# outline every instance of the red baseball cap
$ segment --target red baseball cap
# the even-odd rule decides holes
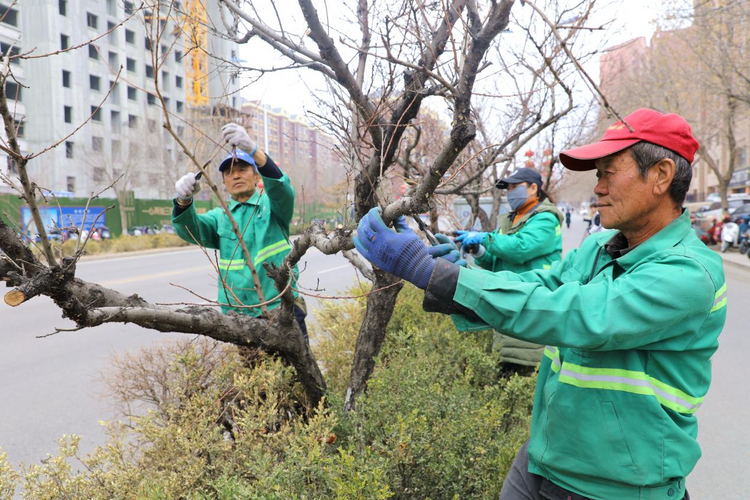
[[[583,171],[595,169],[594,160],[617,153],[641,141],[649,142],[671,150],[686,159],[689,163],[693,162],[695,154],[699,147],[699,143],[692,134],[691,128],[685,119],[676,114],[664,113],[642,107],[626,117],[624,121],[633,129],[632,133],[622,120],[610,125],[601,140],[595,143],[564,151],[560,153],[560,160],[566,168],[576,171]]]

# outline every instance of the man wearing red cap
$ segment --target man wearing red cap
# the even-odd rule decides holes
[[[362,254],[376,265],[425,289],[424,310],[451,314],[460,330],[493,328],[511,337],[547,345],[539,371],[529,440],[519,452],[503,484],[500,500],[575,499],[620,500],[660,499],[669,500],[689,499],[684,481],[700,458],[696,414],[707,393],[711,377],[710,359],[718,346],[718,337],[725,323],[727,298],[721,258],[703,244],[692,229],[688,213],[681,208],[692,177],[691,163],[698,146],[686,121],[679,116],[641,108],[609,128],[600,142],[563,152],[559,157],[564,166],[573,170],[595,170],[599,180],[594,190],[603,227],[618,231],[593,234],[549,270],[490,273],[477,269],[467,269],[429,255],[409,231],[386,228],[376,208],[361,220],[355,243]]]

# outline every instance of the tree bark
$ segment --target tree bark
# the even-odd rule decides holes
[[[364,392],[367,382],[372,374],[375,364],[375,358],[379,353],[385,337],[387,324],[392,316],[398,294],[403,287],[401,283],[394,285],[398,279],[376,268],[374,272],[376,278],[372,289],[378,291],[368,295],[365,315],[361,325],[356,344],[355,353],[343,411],[348,412],[354,408],[356,398]],[[386,287],[390,288],[380,289]]]

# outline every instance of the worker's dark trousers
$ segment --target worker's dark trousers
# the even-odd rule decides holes
[[[498,500],[592,500],[586,497],[570,492],[554,484],[545,478],[528,472],[528,456],[527,452],[528,440],[521,448],[506,477]],[[687,490],[682,500],[690,500]]]
[[[307,329],[305,320],[306,314],[302,309],[295,305],[293,310],[295,318],[303,333],[306,340],[309,342]]]

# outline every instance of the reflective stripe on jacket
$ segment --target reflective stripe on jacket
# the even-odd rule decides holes
[[[594,234],[549,271],[492,274],[474,269],[460,269],[453,300],[482,319],[474,322],[461,315],[453,318],[461,330],[494,328],[510,336],[548,345],[541,365],[536,389],[529,449],[530,471],[543,476],[562,487],[585,496],[601,500],[680,499],[685,493],[685,477],[692,471],[701,454],[697,440],[697,413],[706,396],[711,381],[711,363],[726,316],[727,292],[721,258],[696,238],[686,211],[666,228],[614,261],[603,248],[614,232]]]
[[[563,220],[563,214],[546,198],[532,211],[513,223],[512,213],[501,214],[498,230],[488,234],[483,241],[486,252],[475,259],[475,263],[483,268],[494,272],[503,271],[510,271],[518,273],[538,269],[549,269],[553,263],[561,260],[562,246],[561,224]],[[501,362],[535,367],[542,359],[543,346],[509,337],[495,332],[495,344],[501,344]]]
[[[295,193],[287,174],[278,179],[263,177],[264,193],[256,191],[248,201],[242,204],[231,198],[227,204],[241,231],[259,277],[266,301],[276,298],[279,293],[272,279],[268,277],[263,264],[267,262],[279,265],[291,249],[289,241],[290,222],[293,216]],[[251,273],[245,262],[245,258],[229,219],[221,207],[216,208],[198,216],[192,203],[187,209],[175,217],[174,212],[172,222],[176,233],[187,242],[219,250],[218,302],[227,305],[221,308],[225,313],[232,309],[239,313],[260,316],[260,307],[251,309],[231,306],[246,306],[259,304]],[[267,305],[269,310],[280,305],[280,298]],[[298,272],[295,265],[295,277]]]

